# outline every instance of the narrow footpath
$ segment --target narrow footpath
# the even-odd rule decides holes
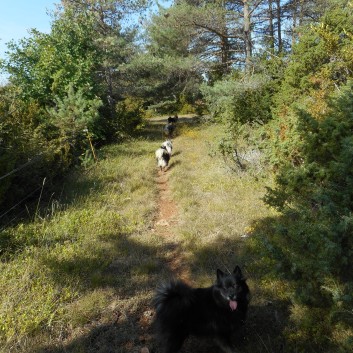
[[[164,238],[170,250],[168,251],[166,260],[168,265],[175,277],[183,280],[189,283],[189,272],[185,265],[185,261],[183,261],[183,254],[179,242],[175,240],[175,230],[179,220],[178,206],[172,198],[169,182],[169,177],[172,172],[170,168],[165,171],[159,171],[156,177],[156,181],[159,190],[158,211],[154,221],[154,225],[151,231],[159,236]]]

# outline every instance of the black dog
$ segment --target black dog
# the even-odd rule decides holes
[[[172,123],[168,123],[164,126],[163,130],[164,136],[168,138],[174,137],[173,136],[175,129],[175,125]]]
[[[173,116],[175,117],[170,117],[169,115],[168,119],[168,123],[176,123],[178,120],[178,115]]]
[[[221,270],[217,269],[217,281],[215,285],[207,288],[192,288],[186,284],[180,281],[173,281],[158,288],[154,301],[156,312],[155,322],[163,353],[175,353],[179,351],[184,341],[189,335],[213,337],[223,351],[229,353],[234,352],[232,341],[232,334],[238,331],[243,325],[245,321],[248,307],[250,292],[240,268],[236,266],[232,274],[224,274]]]

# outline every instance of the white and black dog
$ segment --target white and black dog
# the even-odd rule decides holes
[[[157,166],[159,167],[161,171],[166,169],[168,165],[170,159],[170,155],[167,150],[166,146],[162,145],[161,147],[156,150],[155,154],[157,162]]]
[[[162,146],[165,146],[167,151],[171,157],[172,153],[173,145],[171,140],[165,140],[167,141],[163,142]]]

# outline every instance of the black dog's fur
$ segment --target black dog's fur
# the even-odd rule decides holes
[[[215,285],[207,288],[192,288],[181,281],[173,281],[158,288],[154,301],[156,312],[155,324],[163,353],[175,353],[179,351],[184,341],[189,335],[213,337],[223,351],[229,353],[235,351],[232,342],[232,334],[238,331],[243,325],[245,321],[248,307],[250,292],[245,280],[239,267],[237,265],[232,274],[224,274],[221,270],[217,269],[217,281]]]
[[[168,119],[168,123],[176,123],[178,120],[178,116],[177,113],[174,117],[170,117],[169,115]]]
[[[165,137],[169,138],[173,137],[173,136],[175,129],[175,125],[172,123],[168,123],[164,126],[163,130],[163,134],[164,132]]]

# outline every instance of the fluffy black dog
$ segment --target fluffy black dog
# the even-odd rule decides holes
[[[186,284],[180,281],[173,281],[158,288],[154,301],[156,312],[155,324],[163,353],[175,353],[179,351],[184,341],[189,335],[213,337],[222,350],[227,353],[234,352],[234,348],[232,342],[232,335],[242,327],[245,321],[247,312],[250,294],[249,289],[243,276],[240,268],[236,266],[232,274],[226,274],[217,268],[217,281],[215,285],[207,288],[192,288]]]
[[[163,133],[165,137],[169,138],[173,137],[173,136],[175,129],[175,125],[172,123],[168,123],[164,126],[163,131]]]

